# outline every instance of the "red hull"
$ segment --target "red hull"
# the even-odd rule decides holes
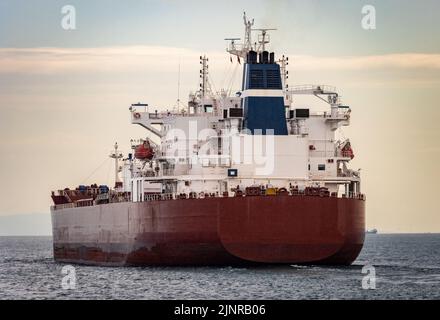
[[[363,245],[365,229],[365,200],[307,196],[258,196],[256,197],[195,199],[146,202],[140,203],[118,203],[79,208],[57,210],[52,212],[55,260],[62,262],[104,265],[231,265],[257,263],[318,264],[351,264],[357,257]]]

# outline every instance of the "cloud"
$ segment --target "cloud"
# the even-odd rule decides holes
[[[181,61],[183,65],[188,62],[192,64],[196,63],[200,53],[190,49],[154,46],[128,46],[126,47],[68,48],[0,48],[0,74],[54,74],[92,72],[134,72],[144,69],[154,71],[164,71],[168,69],[175,69],[175,65]],[[323,57],[300,55],[290,55],[291,61],[291,69],[298,70],[327,70],[350,71],[375,69],[380,70],[386,69],[409,70],[419,69],[440,71],[440,54],[403,53],[401,54],[394,54],[362,56]],[[227,52],[206,52],[216,66],[223,68],[229,63]]]
[[[0,49],[0,73],[39,74],[75,73],[90,72],[101,72],[136,71],[142,68],[146,67],[153,70],[162,69],[169,63],[197,59],[199,55],[187,49],[167,47],[141,46],[131,46],[129,47],[76,48],[20,48],[16,49],[12,48]]]
[[[404,54],[389,54],[383,55],[361,56],[330,57],[294,56],[294,62],[295,68],[308,70],[323,69],[346,70],[377,69],[436,69],[440,70],[440,54],[402,53]]]

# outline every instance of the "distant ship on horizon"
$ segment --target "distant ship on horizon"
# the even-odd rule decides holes
[[[378,230],[374,228],[375,229],[366,230],[366,233],[369,234],[377,234],[378,232]]]

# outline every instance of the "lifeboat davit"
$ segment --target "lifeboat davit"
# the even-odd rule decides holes
[[[135,149],[135,158],[141,160],[150,160],[152,159],[154,155],[154,151],[148,141],[144,141],[142,144],[138,145]]]

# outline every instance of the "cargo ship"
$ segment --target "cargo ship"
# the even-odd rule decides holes
[[[132,124],[145,128],[145,137],[131,141],[131,148],[125,156],[119,152],[117,143],[110,155],[115,164],[115,184],[111,187],[95,184],[53,191],[51,196],[54,203],[51,209],[54,259],[58,262],[108,266],[118,266],[300,264],[350,265],[362,249],[365,236],[365,196],[361,191],[360,171],[348,168],[354,154],[350,140],[338,138],[341,127],[350,125],[351,108],[343,104],[335,88],[324,85],[303,85],[288,87],[288,56],[277,57],[269,49],[269,29],[255,29],[254,22],[244,15],[244,39],[229,38],[227,52],[233,65],[242,70],[242,87],[236,92],[212,89],[207,56],[200,56],[200,81],[198,90],[189,94],[188,104],[179,103],[169,110],[152,109],[145,103],[132,104],[129,110]],[[305,95],[326,104],[326,111],[320,112],[296,104],[297,98]]]

